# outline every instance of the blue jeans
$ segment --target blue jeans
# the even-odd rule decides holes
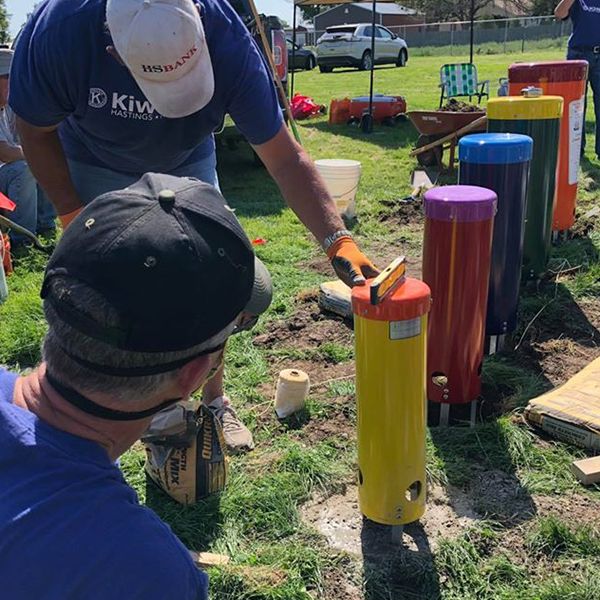
[[[24,159],[0,166],[0,191],[11,199],[16,205],[15,211],[5,213],[8,218],[35,234],[55,228],[55,213],[52,205],[38,186]],[[16,244],[23,243],[27,239],[20,235],[10,232],[11,242]]]
[[[126,188],[139,180],[143,173],[132,175],[122,173],[104,168],[69,160],[68,162],[71,176],[75,188],[83,204],[88,204],[98,196],[107,192]],[[214,153],[204,159],[195,163],[175,169],[167,174],[180,177],[193,177],[210,184],[219,189],[219,184],[216,169],[216,154]]]
[[[595,137],[595,153],[600,159],[600,54],[596,54],[590,51],[581,51],[569,48],[568,50],[567,59],[572,60],[586,60],[589,65],[588,85],[592,87],[594,108],[596,122]],[[585,146],[585,113],[587,110],[587,85],[586,87],[584,121],[582,140],[582,153]]]

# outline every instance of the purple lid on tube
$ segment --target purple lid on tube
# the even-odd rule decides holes
[[[463,185],[453,185],[434,188],[426,192],[424,199],[424,211],[427,218],[446,221],[467,222],[483,221],[493,218],[496,212],[497,196],[493,191],[483,187]]]

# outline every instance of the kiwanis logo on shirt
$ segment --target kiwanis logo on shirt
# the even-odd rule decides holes
[[[111,97],[101,88],[94,87],[89,89],[88,105],[92,108],[100,110],[109,105],[111,116],[120,118],[146,121],[150,121],[164,118],[154,108],[148,100],[140,100],[129,94],[121,94],[117,92],[113,92]]]
[[[600,14],[600,5],[598,6],[594,6],[595,3],[594,0],[588,0],[587,2],[584,0],[580,0],[580,4],[583,11],[593,13]]]

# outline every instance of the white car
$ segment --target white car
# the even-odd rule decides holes
[[[317,63],[321,72],[330,72],[336,67],[357,67],[362,70],[370,70],[373,63],[371,48],[371,42],[372,24],[360,24],[333,26],[326,29],[326,33],[317,40]],[[383,26],[375,25],[375,49],[374,64],[395,64],[399,66],[405,66],[408,59],[408,50],[406,42]]]

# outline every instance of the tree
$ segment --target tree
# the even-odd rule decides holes
[[[552,15],[557,4],[558,4],[557,0],[534,0],[532,4],[529,7],[531,16],[541,16]]]
[[[425,14],[428,22],[463,21],[468,21],[471,17],[471,0],[406,0],[405,5],[416,9],[421,13]],[[485,7],[493,1],[491,0],[475,0],[474,5],[474,17],[477,18],[479,12]]]
[[[300,6],[300,10],[303,18],[306,22],[311,20],[322,11],[323,7],[316,5],[309,5],[305,6]]]
[[[9,33],[10,21],[10,16],[7,11],[5,4],[5,0],[0,0],[0,44],[5,44],[9,43],[11,38]]]

